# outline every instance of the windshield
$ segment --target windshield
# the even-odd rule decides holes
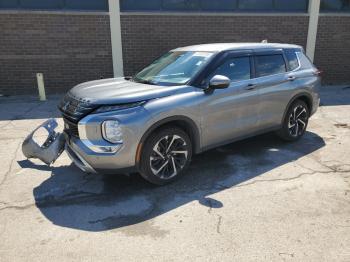
[[[185,84],[208,62],[210,57],[214,54],[210,52],[195,52],[189,51],[185,52],[181,51],[177,51],[175,52],[170,52],[162,56],[140,72],[133,78],[134,81],[148,84],[179,85]]]

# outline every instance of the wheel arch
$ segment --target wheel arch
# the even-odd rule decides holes
[[[299,93],[292,97],[292,98],[287,105],[285,109],[281,123],[282,125],[285,118],[287,112],[290,106],[297,100],[301,100],[306,103],[307,107],[308,105],[309,113],[313,112],[312,111],[312,97],[309,93],[305,92],[301,92],[303,93]]]
[[[195,122],[191,118],[184,116],[179,115],[177,116],[173,116],[165,118],[155,123],[150,127],[147,130],[143,135],[138,145],[137,149],[135,162],[138,165],[140,161],[143,145],[149,136],[155,131],[159,129],[163,128],[167,126],[175,126],[180,128],[189,135],[192,142],[192,148],[194,153],[200,153],[200,133],[199,128]]]

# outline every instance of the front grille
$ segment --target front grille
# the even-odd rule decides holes
[[[74,97],[70,94],[68,93],[62,100],[59,106],[59,109],[62,113],[64,118],[74,123],[78,123],[78,121],[88,114],[92,112],[96,107],[97,106],[90,103],[90,102],[83,99],[79,99]]]
[[[79,99],[75,97],[68,93],[62,100],[58,107],[62,114],[65,126],[65,132],[69,135],[79,137],[78,128],[78,122],[84,117],[93,111],[97,106],[83,99]]]
[[[63,117],[64,123],[64,130],[69,136],[73,136],[79,138],[78,125],[75,123],[71,122],[68,120],[64,118]]]

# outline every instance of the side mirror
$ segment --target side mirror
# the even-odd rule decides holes
[[[228,77],[221,75],[214,75],[209,82],[209,88],[212,89],[224,89],[228,87],[229,87],[231,81],[230,80]]]

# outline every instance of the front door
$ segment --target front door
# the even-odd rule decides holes
[[[202,116],[201,121],[203,138],[202,138],[204,147],[214,146],[256,131],[259,120],[259,104],[258,91],[252,83],[252,57],[249,55],[243,55],[239,56],[235,55],[227,55],[212,72],[208,74],[207,82],[215,75],[223,75],[227,77],[231,80],[230,86],[225,89],[218,89],[209,94],[203,94],[204,98],[201,107]]]

